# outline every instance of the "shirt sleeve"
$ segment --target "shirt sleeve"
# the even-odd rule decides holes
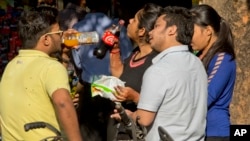
[[[45,78],[45,86],[47,91],[50,96],[52,96],[53,92],[57,90],[62,88],[66,89],[70,91],[68,76],[66,68],[61,64],[60,63],[55,61],[55,62],[50,64],[48,67]]]
[[[146,110],[148,111],[157,112],[164,98],[167,87],[166,87],[168,82],[166,82],[166,79],[161,71],[161,70],[156,67],[149,67],[144,74],[143,79],[141,90],[140,97],[137,108],[140,109]]]
[[[233,80],[235,79],[236,71],[236,64],[234,60],[231,60],[231,56],[227,54],[223,53],[222,53],[215,56],[214,56],[209,65],[208,70],[208,107],[209,107],[220,97],[223,92],[227,90],[226,87],[230,82],[233,78]]]

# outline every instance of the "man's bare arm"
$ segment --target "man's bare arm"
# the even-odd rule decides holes
[[[72,100],[68,91],[69,90],[63,89],[58,89],[52,94],[52,98],[56,112],[57,115],[61,125],[69,140],[70,141],[82,141],[78,122],[77,117],[76,111],[73,104]]]

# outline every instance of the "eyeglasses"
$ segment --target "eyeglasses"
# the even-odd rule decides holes
[[[63,34],[63,31],[59,30],[60,31],[49,32],[44,35],[58,34],[61,38]]]

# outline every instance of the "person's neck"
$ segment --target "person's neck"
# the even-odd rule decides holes
[[[217,37],[212,37],[209,42],[207,46],[203,49],[201,54],[199,56],[200,59],[202,60],[207,54],[209,50],[215,42],[217,39]]]
[[[45,53],[49,55],[50,57],[51,54],[47,48],[49,47],[46,46],[38,45],[33,49],[36,50],[37,50]]]
[[[139,43],[138,46],[140,50],[140,57],[146,56],[147,55],[152,52],[153,49],[151,48],[150,44],[146,43]]]

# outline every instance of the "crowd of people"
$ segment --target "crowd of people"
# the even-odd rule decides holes
[[[147,129],[146,141],[159,141],[158,127],[163,127],[175,141],[201,140],[212,141],[229,141],[230,116],[229,107],[232,98],[236,76],[236,65],[233,38],[230,27],[226,20],[221,17],[213,7],[205,4],[189,8],[181,6],[163,6],[157,3],[146,3],[135,12],[120,30],[119,36],[112,47],[108,51],[103,58],[97,58],[92,52],[102,44],[83,44],[74,49],[62,44],[62,40],[65,36],[79,32],[97,31],[100,37],[121,19],[128,16],[120,13],[115,17],[109,15],[111,2],[103,0],[96,4],[94,0],[86,0],[85,9],[78,3],[70,3],[61,11],[52,6],[42,4],[21,14],[18,24],[18,31],[22,46],[17,56],[7,64],[0,82],[0,112],[1,134],[3,141],[16,140],[40,140],[49,136],[53,136],[53,132],[47,129],[36,129],[25,133],[23,126],[27,123],[41,121],[47,122],[59,130],[68,141],[103,141],[128,140],[129,138],[119,124],[122,119],[116,108],[116,103],[121,103],[130,119]],[[91,84],[103,75],[115,77],[125,82],[125,86],[114,86],[114,92],[115,99],[109,99],[99,96],[92,97]],[[74,96],[71,95],[73,87],[75,87]],[[75,81],[72,83],[73,76]]]

